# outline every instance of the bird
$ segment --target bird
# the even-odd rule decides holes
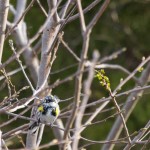
[[[31,134],[35,134],[37,131],[38,127],[42,124],[51,124],[49,125],[53,126],[53,124],[57,118],[60,112],[59,104],[58,104],[60,100],[57,96],[49,95],[47,96],[43,99],[42,99],[40,104],[38,106],[36,110],[35,117],[36,121],[32,123],[29,127],[29,130]]]

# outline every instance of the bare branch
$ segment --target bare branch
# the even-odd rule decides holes
[[[29,107],[27,108],[19,114],[19,115],[14,117],[15,118],[10,119],[6,122],[4,122],[4,123],[0,125],[0,129],[1,128],[11,123],[16,120],[17,120],[17,119],[19,116],[20,115],[22,115],[27,112],[27,111],[31,109],[31,107]],[[7,111],[2,112],[5,113]]]
[[[63,39],[62,37],[60,40],[61,42],[64,46],[73,56],[79,63],[80,61],[80,59],[73,51],[67,44]]]
[[[61,19],[65,19],[64,18],[67,12],[67,10],[71,2],[71,0],[68,0],[65,5],[62,11],[61,18]]]
[[[50,14],[53,10],[54,9],[58,7],[56,7],[58,2],[57,0],[47,0],[48,2],[49,8],[49,12]],[[58,23],[60,18],[59,17],[57,11],[57,9],[56,9],[52,17],[53,17],[54,22],[57,23]]]
[[[35,121],[37,120],[27,117],[23,116],[9,112],[4,112],[5,114],[16,117],[22,119],[30,121]]]
[[[86,30],[86,26],[83,12],[81,2],[80,0],[75,0],[77,1],[77,5],[80,17],[80,21],[82,30],[82,34],[84,34]]]
[[[7,73],[8,76],[11,76],[17,73],[22,70],[22,68],[19,68],[17,69]],[[0,76],[0,80],[3,80],[5,77],[4,76]],[[27,69],[26,68],[26,66],[23,66],[23,69]]]
[[[105,0],[105,1],[102,6],[101,6],[99,10],[89,24],[88,23],[87,29],[88,31],[92,30],[92,29],[102,15],[108,6],[110,2],[110,0]]]
[[[116,51],[110,55],[102,58],[99,63],[100,64],[105,62],[108,61],[115,59],[121,54],[126,51],[126,48],[122,48],[120,49],[117,51]]]
[[[39,64],[38,59],[35,55],[34,57],[32,50],[30,46],[26,48],[23,54],[25,61],[26,64],[29,69],[31,76],[35,84],[37,81],[37,77]],[[21,48],[28,44],[28,39],[27,34],[26,23],[24,21],[24,16],[17,25],[14,30],[15,32],[12,33],[12,34],[15,39],[16,43],[19,48]],[[28,1],[24,0],[19,0],[17,1],[17,5],[16,12],[17,12],[14,19],[14,24],[20,19],[26,10],[25,11],[26,2]],[[30,9],[32,5],[31,6],[29,5],[30,6],[28,10]]]
[[[84,15],[86,13],[92,9],[96,6],[98,6],[96,5],[102,1],[100,0],[96,0],[94,1],[88,6],[84,9],[83,10]],[[76,14],[72,16],[68,19],[67,23],[70,22],[74,21],[75,19],[79,18],[80,15],[78,14],[80,13]]]
[[[18,134],[22,133],[24,129],[25,130],[28,129],[29,124],[28,126],[28,124],[24,124],[24,125],[18,127],[14,129],[13,129],[10,131],[2,135],[2,138],[6,139],[6,138],[15,133]]]
[[[148,57],[144,60],[142,62],[129,76],[119,84],[113,93],[114,96],[116,94],[118,90],[120,90],[125,83],[131,78],[133,77],[135,73],[137,73],[140,68],[145,64],[150,61],[150,56]],[[140,80],[139,82],[141,82]]]
[[[13,5],[11,3],[9,6],[9,9],[13,15],[16,15],[16,11]]]
[[[2,139],[2,146],[6,149],[4,150],[9,150],[7,146],[6,145],[5,141]]]
[[[39,0],[36,0],[43,13],[47,18],[48,16],[48,15],[46,11],[43,7]]]
[[[113,96],[111,90],[109,90],[110,95],[113,101],[118,113],[119,113],[120,117],[122,121],[123,126],[125,130],[127,138],[128,138],[128,144],[131,145],[131,141],[128,129],[126,124],[125,119],[122,112],[121,111],[121,110],[116,100],[115,96]]]

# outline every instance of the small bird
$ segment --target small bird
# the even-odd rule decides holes
[[[32,123],[29,127],[29,131],[30,130],[32,134],[35,134],[38,128],[42,123],[45,124],[51,124],[49,125],[53,126],[53,124],[57,118],[60,112],[60,109],[58,104],[60,100],[59,99],[58,97],[51,95],[47,96],[46,96],[41,102],[37,108],[35,115],[35,119],[38,121]]]

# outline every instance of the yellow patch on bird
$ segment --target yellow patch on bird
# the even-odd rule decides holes
[[[41,104],[38,108],[39,113],[40,112],[43,112],[44,110],[43,106]]]
[[[60,112],[60,111],[59,107],[56,107],[55,114],[56,112],[56,116],[58,116]]]

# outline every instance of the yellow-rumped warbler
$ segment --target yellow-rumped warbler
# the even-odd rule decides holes
[[[51,96],[46,96],[41,102],[39,106],[37,108],[35,115],[35,117],[37,121],[32,123],[30,127],[29,126],[29,130],[30,130],[32,134],[36,133],[37,130],[41,123],[46,124],[54,125],[53,124],[55,120],[56,120],[58,116],[60,111],[58,103],[60,100],[55,96],[49,95]]]

